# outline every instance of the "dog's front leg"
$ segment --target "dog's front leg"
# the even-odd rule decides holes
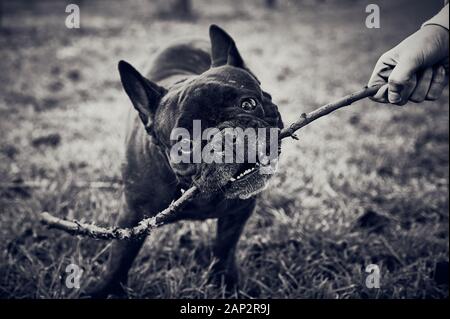
[[[92,298],[107,298],[108,296],[121,297],[127,296],[126,295],[122,287],[127,284],[128,271],[131,267],[133,262],[146,238],[130,241],[123,241],[117,240],[113,241],[111,246],[108,260],[105,272],[101,277],[100,281],[87,289],[86,295]],[[129,209],[127,204],[123,204],[121,212],[116,222],[116,226],[123,228],[136,226],[143,216],[133,209]]]
[[[224,283],[228,292],[232,292],[236,290],[239,277],[238,269],[236,265],[235,256],[235,252],[238,241],[247,221],[254,209],[255,205],[255,200],[250,200],[247,204],[232,215],[227,215],[219,218],[217,224],[217,235],[214,247],[214,256],[217,260],[213,268],[212,279],[218,284]]]

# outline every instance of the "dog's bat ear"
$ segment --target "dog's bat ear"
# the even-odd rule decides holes
[[[221,28],[216,25],[212,24],[209,30],[211,45],[211,67],[216,67],[225,65],[229,65],[237,67],[244,69],[250,73],[255,79],[259,84],[260,82],[258,79],[248,68],[245,64],[240,54],[232,37],[228,34]]]
[[[163,95],[165,94],[166,90],[145,78],[132,66],[128,63],[124,61],[119,61],[118,67],[123,87],[130,99],[133,105],[138,112],[141,119],[146,127],[146,128],[150,128],[153,116]]]
[[[238,50],[234,41],[231,36],[218,26],[214,24],[210,26],[209,32],[211,44],[211,59],[212,61],[211,66],[216,67],[224,65],[229,65],[242,68],[246,68],[243,60]]]

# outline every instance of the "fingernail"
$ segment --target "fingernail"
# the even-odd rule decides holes
[[[388,98],[390,103],[397,103],[401,101],[401,97],[399,93],[389,91],[388,94]]]

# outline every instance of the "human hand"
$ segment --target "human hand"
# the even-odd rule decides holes
[[[409,100],[417,103],[426,100],[437,100],[441,95],[448,82],[449,62],[449,31],[442,27],[437,25],[426,25],[393,48],[382,55],[376,64],[371,77],[367,86],[383,85],[372,98],[372,99],[378,102],[400,105],[406,104]]]

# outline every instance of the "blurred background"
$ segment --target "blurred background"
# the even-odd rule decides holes
[[[244,59],[278,106],[285,123],[291,123],[301,114],[365,86],[379,56],[420,27],[423,22],[438,12],[444,1],[376,1],[380,8],[380,29],[368,29],[365,24],[367,0],[252,0],[246,1],[194,0],[70,1],[80,6],[80,29],[70,29],[65,26],[67,1],[53,0],[32,1],[2,0],[0,22],[0,298],[78,298],[80,290],[67,288],[65,267],[72,262],[84,269],[81,286],[100,275],[106,259],[108,243],[76,237],[42,227],[37,220],[39,212],[46,210],[61,217],[111,225],[119,208],[121,193],[120,167],[123,151],[124,116],[132,106],[120,85],[117,63],[121,58],[144,70],[155,52],[177,38],[193,36],[207,38],[209,24],[218,24],[233,36]],[[439,101],[397,107],[378,104],[367,99],[318,121],[299,131],[300,141],[284,140],[280,170],[261,199],[241,238],[237,255],[241,269],[240,297],[246,298],[448,298],[449,242],[448,201],[449,99],[448,90]],[[207,284],[207,274],[212,262],[211,242],[214,237],[215,223],[211,220],[203,223],[186,221],[165,227],[151,234],[130,273],[128,292],[134,298],[215,298],[223,296],[223,290]],[[365,267],[376,263],[380,268],[380,289],[367,289]]]

